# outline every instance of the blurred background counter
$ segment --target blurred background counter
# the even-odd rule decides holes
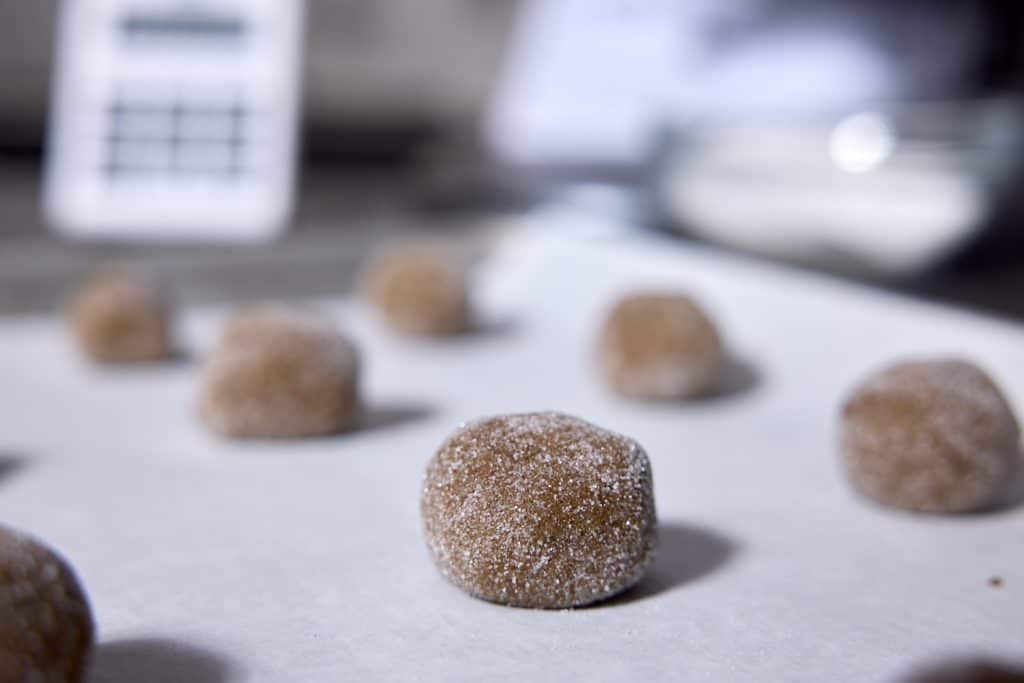
[[[72,283],[103,263],[126,262],[170,278],[181,299],[198,302],[320,295],[348,291],[364,256],[377,244],[403,238],[441,239],[479,253],[494,236],[494,219],[598,185],[629,199],[623,222],[736,251],[1003,315],[1024,318],[1024,245],[1017,188],[1023,179],[1024,102],[1024,11],[1012,2],[943,0],[890,3],[877,0],[694,2],[435,0],[309,0],[303,48],[301,157],[294,215],[282,239],[254,245],[66,241],[54,235],[40,209],[59,2],[0,4],[0,265],[0,312],[52,310]]]

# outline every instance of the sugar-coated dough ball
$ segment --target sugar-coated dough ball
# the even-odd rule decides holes
[[[69,315],[71,327],[78,344],[85,354],[97,361],[113,363],[159,360],[169,355],[171,351],[170,329],[168,308],[160,293],[152,283],[141,277],[128,274],[112,272],[93,277],[75,293],[70,302]]]
[[[73,571],[65,561],[41,543],[6,528],[0,527],[0,682],[74,683],[83,680],[93,639],[93,621],[87,598]]]
[[[330,324],[310,313],[274,306],[258,306],[240,312],[226,324],[219,343],[204,367],[199,405],[200,416],[213,431],[232,437],[277,438],[322,435],[342,430],[354,421],[358,408],[358,357],[355,347]]]
[[[918,671],[906,677],[899,679],[901,683],[1024,683],[1024,667],[1012,665],[996,660],[979,658],[964,660],[955,660],[940,662],[932,666]]]
[[[945,513],[979,510],[996,502],[1021,465],[1019,426],[1009,406],[992,379],[972,364],[955,360],[901,362],[869,377],[853,391],[842,410],[841,449],[847,475],[857,491],[883,504],[913,511]]]
[[[453,258],[440,250],[427,248],[407,248],[383,253],[371,261],[364,274],[364,288],[368,302],[395,331],[408,335],[443,336],[456,334],[466,330],[469,320],[467,286],[463,270]]]
[[[618,301],[608,315],[600,332],[598,346],[598,361],[607,383],[622,395],[636,398],[665,400],[689,398],[712,392],[720,382],[725,355],[720,335],[711,320],[692,298],[680,294],[639,293],[628,296]]]
[[[490,417],[464,425],[444,443],[427,466],[421,505],[426,541],[436,565],[447,579],[473,596],[507,605],[538,608],[564,608],[580,606],[613,596],[638,582],[650,562],[656,538],[656,521],[651,468],[646,452],[634,441],[571,416],[549,412]]]

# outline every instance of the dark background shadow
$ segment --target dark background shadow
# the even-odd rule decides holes
[[[0,482],[4,481],[16,473],[26,465],[26,459],[24,456],[8,451],[0,451]]]
[[[461,336],[465,339],[488,339],[508,337],[514,335],[519,331],[521,326],[519,320],[509,317],[497,319],[474,319]]]
[[[166,358],[162,359],[161,363],[166,366],[174,366],[193,365],[198,363],[198,354],[192,350],[185,347],[178,343],[171,351]]]
[[[627,603],[657,595],[699,580],[726,565],[740,548],[736,542],[719,533],[703,527],[670,521],[659,524],[658,541],[653,564],[643,579],[632,589],[601,604],[614,605]]]
[[[184,347],[174,346],[165,357],[148,360],[124,361],[106,361],[94,360],[86,358],[85,360],[95,367],[105,372],[111,372],[125,374],[156,369],[175,369],[197,364],[197,355]]]
[[[411,402],[384,402],[368,405],[363,408],[354,425],[343,433],[361,433],[384,429],[391,429],[410,423],[425,420],[435,415],[437,411],[431,406],[425,403]]]
[[[411,402],[380,402],[360,407],[353,423],[338,431],[323,434],[295,437],[247,437],[233,438],[216,435],[214,436],[227,442],[249,446],[256,444],[271,446],[287,443],[294,448],[304,443],[317,443],[349,438],[380,431],[384,432],[427,419],[437,414],[437,410],[428,403]]]
[[[699,394],[683,398],[644,398],[619,396],[620,400],[636,403],[641,403],[655,410],[674,410],[685,404],[686,408],[705,407],[711,411],[717,404],[739,399],[755,392],[764,380],[759,368],[745,358],[729,353],[723,363],[719,380],[715,386]]]
[[[989,515],[996,515],[1009,513],[1018,510],[1024,503],[1024,470],[1020,470],[1008,486],[1006,490],[993,505],[982,509],[973,514],[982,516]]]
[[[226,683],[240,679],[241,670],[222,655],[203,648],[170,639],[160,638],[144,638],[113,641],[99,644],[93,654],[88,683]]]
[[[905,683],[1024,683],[1024,669],[1020,668],[1021,664],[980,656],[934,662],[926,667],[920,667],[907,677],[899,679]]]
[[[744,358],[730,353],[725,359],[719,384],[715,389],[704,395],[696,398],[702,402],[717,402],[737,398],[753,392],[762,383],[762,376],[757,367]]]

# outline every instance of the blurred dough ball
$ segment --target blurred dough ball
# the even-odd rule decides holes
[[[908,676],[898,679],[902,683],[1024,683],[1024,668],[989,659],[978,658],[976,659],[952,660],[938,663],[930,667],[924,668]]]
[[[1019,424],[999,389],[984,372],[968,362],[953,360],[901,362],[872,375],[853,390],[842,411],[841,449],[846,471],[853,486],[863,494],[883,504],[912,511],[945,513],[966,512],[991,506],[1002,495],[1021,465]]]
[[[607,317],[599,334],[598,361],[606,381],[613,389],[626,396],[645,399],[683,399],[703,395],[714,391],[720,382],[726,355],[719,333],[710,318],[692,298],[681,294],[657,293],[638,293],[624,297],[615,304]]]
[[[467,329],[469,322],[469,310],[467,286],[464,268],[454,256],[441,250],[427,247],[405,247],[386,251],[371,260],[364,274],[364,290],[368,301],[394,331],[411,335],[436,336],[455,335]]]
[[[52,551],[37,541],[6,528],[0,526],[0,682],[74,683],[83,680],[93,639],[93,620],[86,596],[70,566]]]
[[[90,278],[71,298],[69,314],[72,330],[79,345],[86,355],[97,361],[114,363],[159,360],[171,354],[170,329],[168,307],[157,287],[143,277],[121,272],[109,272]]]
[[[247,438],[279,438],[321,435],[337,432],[351,425],[358,411],[358,355],[355,347],[328,322],[304,311],[269,305],[263,305],[241,311],[227,322],[218,345],[204,366],[199,405],[200,416],[211,429],[226,436]]]

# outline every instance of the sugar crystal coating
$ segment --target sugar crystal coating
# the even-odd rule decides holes
[[[171,352],[170,329],[168,307],[161,294],[153,284],[142,277],[120,272],[109,272],[94,277],[84,284],[72,297],[68,311],[70,325],[78,345],[86,355],[97,361],[112,363],[149,361],[164,358]]]
[[[257,438],[278,438],[320,435],[338,431],[350,425],[355,418],[358,407],[358,357],[355,347],[327,322],[309,313],[277,306],[263,305],[244,310],[227,322],[217,347],[204,366],[199,404],[200,416],[211,429],[227,436]]]
[[[616,303],[607,317],[599,334],[598,361],[607,383],[624,396],[647,399],[683,399],[701,395],[713,390],[720,381],[725,354],[719,333],[710,319],[695,301],[687,296],[679,294],[640,293],[627,296]]]
[[[853,486],[863,494],[885,505],[914,511],[944,513],[965,512],[983,508],[996,502],[1018,471],[1021,463],[1019,424],[998,388],[985,373],[970,363],[955,360],[901,362],[872,375],[852,391],[842,410],[841,449],[846,472]]]
[[[507,605],[538,608],[564,608],[581,606],[613,596],[638,582],[651,561],[656,539],[656,520],[650,463],[644,450],[634,441],[568,415],[546,412],[485,418],[462,426],[443,444],[428,465],[422,493],[421,508],[427,545],[437,567],[448,580],[473,596]]]
[[[0,526],[0,682],[38,681],[42,683],[75,683],[84,679],[87,662],[93,639],[93,622],[86,596],[72,570],[65,561],[39,542]]]
[[[412,335],[441,336],[456,334],[467,328],[469,313],[467,287],[462,269],[451,256],[437,249],[408,247],[383,253],[371,261],[364,275],[364,288],[368,302],[374,307],[391,328],[400,333]]]

